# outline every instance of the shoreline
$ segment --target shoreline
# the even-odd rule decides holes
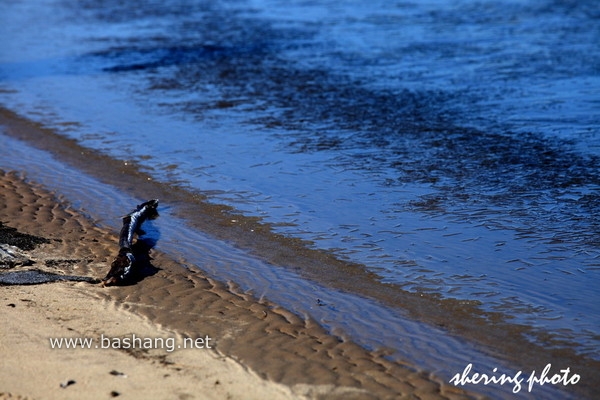
[[[27,286],[9,286],[3,291],[1,313],[3,328],[1,391],[3,397],[62,398],[68,393],[79,399],[135,391],[134,397],[155,386],[166,395],[174,388],[184,391],[200,390],[199,398],[384,398],[419,396],[443,399],[474,398],[463,391],[411,366],[390,362],[382,355],[375,355],[355,344],[329,335],[314,321],[301,319],[292,313],[266,301],[258,301],[250,295],[237,292],[234,286],[218,283],[198,273],[174,273],[173,269],[183,270],[164,254],[152,252],[153,263],[161,268],[157,274],[132,286],[104,288],[86,283],[61,282]],[[50,240],[30,252],[34,265],[26,268],[41,267],[56,273],[100,277],[114,254],[117,239],[115,234],[103,230],[39,185],[24,181],[20,174],[1,172],[2,204],[0,219],[5,225]],[[65,352],[50,349],[46,342],[50,336],[117,337],[134,333],[139,337],[212,337],[215,349],[209,349],[143,354],[113,349],[81,349]],[[126,372],[138,368],[142,369],[137,378],[127,380],[125,386],[116,384],[111,370]],[[200,386],[194,377],[207,369],[216,380]],[[162,313],[156,307],[159,298],[162,308],[171,308],[172,312]],[[224,361],[228,368],[223,372],[214,369]],[[162,386],[166,374],[174,386]],[[180,361],[178,357],[192,356],[192,361]],[[185,307],[179,307],[194,295],[193,301]],[[114,389],[105,387],[106,382],[115,383]],[[198,362],[198,351],[206,357]],[[207,366],[212,357],[216,366]],[[248,390],[259,390],[255,397]],[[178,313],[178,318],[169,318]]]
[[[106,289],[98,293],[102,300],[122,304],[122,308],[184,335],[197,335],[199,326],[221,336],[223,323],[229,326],[217,349],[234,358],[264,378],[309,392],[314,397],[336,398],[335,390],[360,387],[378,394],[374,398],[393,398],[407,390],[411,394],[420,389],[404,384],[406,380],[423,380],[434,385],[425,391],[433,398],[460,398],[467,394],[463,389],[482,391],[495,398],[507,398],[506,388],[467,385],[462,388],[456,388],[434,375],[401,360],[390,361],[386,348],[370,351],[344,338],[336,337],[307,316],[303,319],[273,303],[243,291],[232,282],[222,283],[195,269],[187,269],[185,260],[174,260],[158,252],[153,252],[154,264],[161,269],[159,273],[133,286]],[[592,397],[596,390],[593,385],[597,362],[585,359],[581,360],[564,351],[544,351],[542,346],[533,346],[520,336],[528,327],[505,328],[503,319],[471,313],[471,307],[452,300],[444,301],[403,292],[387,301],[398,301],[411,315],[460,337],[485,346],[491,343],[497,345],[485,349],[514,365],[520,365],[524,371],[543,368],[548,362],[583,372],[580,384],[561,391],[554,391],[554,398],[561,398],[560,394]],[[128,191],[128,185],[141,182],[141,188],[136,186],[137,197],[163,190],[155,197],[170,196],[180,207],[184,190],[178,189],[170,193],[132,166],[123,167],[122,163],[81,147],[74,141],[62,138],[52,131],[0,107],[0,124],[7,128],[7,134],[53,154],[73,167],[98,176],[118,190]],[[49,238],[67,226],[75,245],[82,245],[86,236],[77,236],[77,230],[94,234],[86,242],[92,245],[96,254],[82,258],[83,262],[72,264],[60,272],[91,274],[97,279],[105,275],[108,265],[116,253],[117,233],[100,227],[64,202],[62,193],[49,193],[38,184],[24,184],[28,187],[34,187],[52,198],[41,205],[29,204],[36,196],[22,196],[22,209],[35,215],[40,212],[44,215],[36,226],[23,225],[22,218],[15,217],[20,211],[14,208],[15,227],[21,226],[35,233],[46,232]],[[284,257],[291,252],[301,257],[300,264],[321,262],[330,267],[328,258],[321,258],[312,251],[299,251],[302,244],[295,241],[270,243],[270,228],[251,218],[234,216],[244,222],[234,226],[228,222],[232,214],[223,213],[221,207],[201,202],[199,206],[206,220],[200,229],[214,224],[207,232],[221,240],[239,239],[238,245],[245,249],[246,241],[258,235],[248,235],[248,231],[257,230],[260,242],[248,245],[252,253],[260,255],[261,245],[290,247],[270,253],[267,249],[267,257]],[[50,222],[46,208],[57,210],[62,207],[68,213],[63,222],[48,230],[42,221]],[[254,346],[282,346],[267,356]],[[290,354],[297,358],[295,371],[287,371]],[[362,379],[355,378],[371,368],[379,372]],[[357,288],[360,294],[368,296],[369,284]],[[181,308],[178,315],[163,312],[170,307]],[[63,254],[72,254],[75,247],[63,248]],[[352,279],[365,278],[352,269]],[[11,180],[22,181],[23,175],[13,174]],[[81,229],[79,220],[88,221],[88,228]],[[336,284],[327,275],[325,282],[336,288]],[[125,204],[122,211],[126,212],[136,204]],[[332,372],[344,370],[345,378]],[[518,364],[514,355],[523,356]],[[298,352],[298,343],[303,347],[303,352]],[[340,365],[350,366],[346,372]],[[155,306],[161,304],[163,313]],[[339,398],[348,398],[346,393]]]

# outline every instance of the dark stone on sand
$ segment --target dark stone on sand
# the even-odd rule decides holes
[[[72,385],[76,383],[76,381],[74,380],[70,380],[60,383],[60,387],[63,388],[67,388],[67,387]]]
[[[55,282],[58,281],[73,281],[93,283],[99,283],[99,279],[84,276],[64,275],[55,274],[38,270],[26,270],[24,271],[16,271],[0,274],[0,285],[31,285]]]
[[[8,269],[13,268],[16,266],[27,266],[33,264],[34,262],[28,258],[24,253],[23,255],[21,251],[18,247],[0,243],[0,269]]]

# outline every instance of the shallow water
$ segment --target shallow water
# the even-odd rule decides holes
[[[298,273],[264,261],[226,241],[216,239],[186,225],[168,204],[159,206],[160,218],[156,221],[149,221],[144,224],[144,239],[154,243],[155,248],[176,257],[185,276],[199,268],[213,278],[226,282],[235,291],[253,295],[258,300],[266,299],[295,313],[303,318],[316,320],[332,334],[343,340],[351,340],[377,354],[384,354],[387,358],[432,374],[447,381],[471,362],[479,372],[490,373],[496,369],[510,377],[519,371],[529,373],[522,358],[517,362],[492,354],[489,350],[460,336],[447,332],[444,327],[422,322],[410,316],[401,307],[391,307],[378,301],[306,279]],[[0,168],[26,171],[27,180],[43,182],[47,188],[59,190],[59,197],[90,217],[100,226],[118,232],[121,226],[120,216],[126,207],[141,201],[128,195],[126,190],[105,183],[58,160],[49,152],[38,149],[4,134],[4,130],[0,125],[0,135],[3,145],[0,149]],[[552,386],[539,386],[530,393],[522,389],[521,397],[534,399],[540,396],[551,399],[577,398],[571,392],[558,390]],[[19,275],[21,271],[10,276],[6,272],[7,284],[37,284],[54,281],[52,276]],[[477,392],[496,398],[511,398],[514,385],[508,384],[473,388]],[[165,299],[171,306],[162,308],[160,304],[154,304],[153,313],[169,321],[171,315],[177,315],[190,304],[175,304],[179,312],[173,313],[172,299]],[[101,278],[109,269],[108,263],[104,269],[95,272]],[[94,280],[88,277],[66,276],[75,280]]]
[[[521,2],[369,2],[239,1],[222,4],[199,1],[150,2],[139,8],[122,2],[93,0],[74,3],[50,0],[33,5],[24,3],[8,4],[0,17],[0,104],[126,163],[134,163],[156,180],[176,185],[271,224],[277,232],[302,239],[378,274],[382,283],[392,283],[410,291],[478,302],[483,310],[502,312],[517,323],[556,335],[550,346],[574,346],[580,354],[599,360],[600,317],[596,284],[600,274],[599,206],[600,94],[600,10],[586,2],[535,1]],[[253,286],[240,272],[238,281]]]

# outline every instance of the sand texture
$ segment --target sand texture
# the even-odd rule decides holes
[[[5,285],[1,287],[0,393],[6,398],[165,398],[242,399],[261,398],[394,399],[398,398],[457,399],[474,397],[417,368],[389,361],[381,354],[370,352],[352,342],[330,335],[316,322],[299,316],[264,299],[259,300],[236,289],[234,284],[224,284],[184,268],[164,254],[150,250],[146,276],[134,285],[108,288],[89,282],[58,281],[34,285]],[[117,250],[117,233],[104,230],[72,208],[57,195],[34,183],[26,182],[19,173],[1,171],[0,176],[0,221],[15,232],[40,238],[39,243],[22,253],[31,262],[4,268],[1,273],[34,270],[65,276],[86,277],[94,282],[103,277]],[[122,340],[131,337],[172,339],[178,346],[186,339],[209,343],[211,348],[176,349],[172,352],[164,348],[97,348],[102,337]],[[93,338],[92,349],[51,349],[49,338]]]

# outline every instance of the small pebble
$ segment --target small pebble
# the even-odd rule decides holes
[[[68,381],[61,383],[60,386],[61,388],[65,388],[76,383],[76,381],[74,380],[68,380]]]

